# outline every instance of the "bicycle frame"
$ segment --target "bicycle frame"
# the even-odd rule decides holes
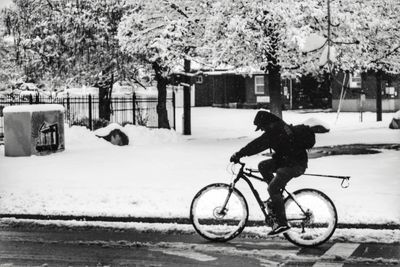
[[[262,177],[252,174],[253,170],[244,171],[245,164],[241,162],[238,163],[242,166],[241,167],[236,177],[230,185],[230,189],[222,207],[222,213],[225,213],[227,204],[230,197],[237,182],[242,179],[247,183],[253,194],[265,218],[266,223],[270,225],[272,224],[272,219],[271,215],[267,212],[266,208],[258,192],[255,188],[250,179],[251,178],[261,181],[268,184]],[[305,217],[303,218],[292,218],[287,220],[302,220],[308,218],[307,213],[295,198],[295,196],[284,188],[284,192],[289,195],[298,206],[303,213]]]

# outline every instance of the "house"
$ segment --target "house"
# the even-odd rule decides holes
[[[375,72],[371,71],[361,76],[360,72],[352,75],[340,71],[331,81],[327,74],[316,77],[309,75],[300,76],[296,75],[283,74],[281,84],[283,109],[327,109],[331,108],[336,112],[339,108],[340,103],[340,110],[353,112],[364,111],[376,112],[377,108],[377,98],[376,91],[378,79]],[[251,75],[240,74],[233,71],[208,71],[199,76],[194,88],[194,106],[201,106],[231,107],[242,108],[258,108],[260,107],[269,108],[270,100],[268,82],[268,76],[262,72],[256,72]],[[381,78],[382,98],[382,110],[388,112],[396,111],[400,109],[400,75],[384,73]],[[343,82],[347,89],[342,92]]]
[[[332,106],[333,110],[349,111],[354,112],[364,111],[377,112],[377,88],[379,80],[375,71],[370,71],[363,74],[359,73],[349,74],[342,72],[337,74],[332,84]],[[387,112],[392,112],[400,109],[400,75],[398,75],[383,73],[380,83],[381,91],[382,111]],[[347,88],[343,88],[342,83],[348,85]]]
[[[268,77],[265,73],[261,71],[250,74],[242,74],[231,71],[209,71],[202,74],[198,79],[195,85],[195,106],[237,107],[238,108],[261,108],[259,107],[269,108],[270,100]],[[281,87],[282,93],[283,109],[331,108],[331,94],[322,81],[319,81],[311,76],[299,76],[284,74],[282,77],[282,82]]]
[[[282,98],[284,106],[284,109],[327,109],[331,108],[331,94],[327,81],[324,76],[319,77],[315,77],[311,75],[303,75],[283,74],[281,84],[282,94]]]
[[[263,107],[268,106],[270,101],[268,87],[268,80],[266,74],[262,72],[253,73],[252,75],[247,75],[238,73],[231,71],[210,71],[208,72],[204,72],[198,79],[195,85],[195,105],[198,106],[233,107]]]

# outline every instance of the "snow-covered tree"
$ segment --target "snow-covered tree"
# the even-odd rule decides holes
[[[391,73],[400,73],[400,20],[398,16],[400,9],[400,2],[396,0],[380,1],[369,0],[363,1],[347,1],[325,0],[321,6],[314,1],[303,3],[301,16],[292,16],[299,19],[296,25],[304,25],[297,29],[308,34],[316,35],[325,40],[323,49],[318,49],[302,58],[318,67],[325,64],[322,69],[328,69],[331,77],[335,77],[335,72],[361,70],[363,78],[367,72],[375,71],[376,77],[377,120],[381,120],[382,116],[381,89],[381,80],[384,72]],[[302,44],[307,44],[310,39],[310,35],[307,36],[308,40]],[[324,16],[327,12],[329,6],[329,16]],[[327,60],[329,53],[333,57]],[[302,64],[304,68],[308,64]],[[343,82],[335,80],[340,84]]]
[[[15,8],[5,10],[4,20],[8,29],[9,33],[13,35],[16,41],[17,60],[21,63],[33,79],[49,74],[54,77],[73,78],[79,82],[88,81],[101,70],[107,68],[114,59],[123,60],[115,37],[118,24],[127,7],[124,1],[99,0],[95,1],[83,0],[74,1],[48,0],[31,1],[27,0],[14,0]]]
[[[206,36],[209,41],[208,45],[210,49],[210,59],[214,65],[225,64],[232,65],[250,73],[255,70],[264,69],[268,76],[271,101],[271,111],[281,117],[280,76],[282,68],[290,68],[296,63],[292,55],[296,52],[297,42],[289,32],[291,20],[290,15],[290,10],[292,6],[282,1],[272,0],[273,1],[249,0],[221,0],[213,4],[212,15],[208,21],[207,31]]]
[[[330,50],[336,55],[334,65],[343,70],[363,69],[382,70],[389,72],[400,73],[399,59],[400,53],[400,20],[397,15],[400,9],[400,2],[396,0],[380,1],[369,0],[361,1],[343,1],[333,0],[315,1],[307,0],[297,4],[296,12],[293,16],[292,32],[295,34],[300,46],[304,46],[308,37],[312,34],[316,34],[326,40],[325,47],[330,46]],[[312,62],[316,63],[322,53],[322,49],[318,49],[313,52],[307,54],[306,62]],[[328,4],[330,5],[330,36],[328,36],[328,18],[327,14]],[[313,67],[319,67],[319,62]]]
[[[345,70],[362,69],[380,69],[391,72],[399,72],[399,47],[400,43],[399,34],[400,29],[398,15],[400,2],[398,0],[380,1],[369,0],[363,1],[359,0],[351,1],[330,0],[330,24],[328,28],[328,0],[273,0],[269,1],[255,0],[221,0],[214,3],[206,33],[210,50],[209,58],[217,65],[222,63],[234,65],[250,72],[254,69],[264,68],[269,77],[269,85],[271,97],[271,111],[280,115],[280,74],[282,70],[300,73],[317,73],[323,71],[330,71],[334,68]],[[319,36],[321,48],[308,53],[302,52],[312,50],[304,46],[310,44],[307,40],[311,36]]]
[[[194,2],[185,0],[132,0],[131,2],[134,7],[131,13],[123,18],[118,31],[118,37],[122,50],[127,53],[148,68],[154,72],[158,91],[158,103],[157,108],[159,128],[170,128],[167,115],[166,104],[166,87],[169,82],[169,76],[173,70],[182,70],[184,59],[198,54],[198,48],[202,46],[202,42],[204,34],[204,20],[206,12],[209,10],[209,4],[204,1],[198,1]]]
[[[20,69],[16,66],[15,56],[13,46],[13,38],[9,37],[10,36],[5,36],[5,29],[0,21],[0,82],[0,91],[9,88],[8,84],[20,77],[21,73]]]
[[[100,117],[109,120],[110,116],[110,98],[113,81],[118,78],[125,79],[135,70],[131,58],[121,52],[116,36],[118,25],[123,15],[129,8],[129,4],[122,0],[39,0],[35,1],[25,0],[14,0],[15,7],[4,10],[4,21],[10,34],[14,36],[16,61],[23,69],[28,80],[34,81],[43,80],[52,81],[49,83],[78,84],[88,84],[99,87],[99,100]]]

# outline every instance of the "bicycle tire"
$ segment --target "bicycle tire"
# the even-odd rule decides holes
[[[230,185],[222,183],[215,183],[202,188],[195,196],[192,201],[190,211],[190,220],[197,233],[204,238],[211,241],[224,242],[231,240],[240,234],[245,227],[248,220],[248,205],[246,200],[240,191],[234,188],[227,204],[227,212],[224,216],[220,214],[221,208],[228,195]],[[208,196],[211,199],[207,199]]]
[[[284,233],[284,237],[293,244],[303,247],[316,247],[326,242],[333,234],[337,226],[337,220],[338,220],[336,207],[330,198],[322,192],[315,189],[306,188],[295,191],[293,194],[296,200],[310,216],[308,218],[304,218],[304,214],[299,207],[289,195],[285,200],[285,207],[289,225],[291,228],[288,232]]]

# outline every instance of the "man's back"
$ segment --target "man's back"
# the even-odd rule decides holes
[[[239,152],[240,156],[250,156],[261,152],[265,150],[270,148],[274,150],[273,158],[276,159],[279,165],[299,165],[307,167],[308,158],[306,150],[298,148],[293,144],[292,139],[289,134],[286,127],[290,127],[282,120],[271,123],[267,130],[260,136],[241,149]]]

